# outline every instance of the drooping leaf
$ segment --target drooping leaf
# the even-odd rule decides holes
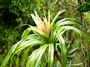
[[[21,38],[23,38],[27,36],[31,30],[31,28],[28,28],[25,30],[24,31],[22,34]]]
[[[35,39],[34,37],[34,40],[32,35],[28,36],[28,37],[23,39],[18,42],[13,46],[12,47],[9,51],[6,57],[2,63],[1,67],[5,67],[10,58],[12,54],[16,54],[16,53],[21,51],[27,47],[33,47],[35,45],[39,44],[43,44],[42,40]],[[30,38],[31,38],[31,40],[27,40]],[[39,37],[39,39],[40,39],[40,38]]]
[[[82,23],[76,20],[77,19],[69,18],[65,18],[61,20],[59,20],[56,24],[56,26],[68,25],[73,24],[81,25],[82,27]]]
[[[48,57],[48,67],[53,67],[54,55],[54,44],[49,44]]]
[[[65,28],[65,30],[72,30],[76,32],[81,35],[82,35],[82,32],[78,29],[74,27],[70,26],[64,26],[61,28]]]
[[[48,44],[46,44],[44,45],[32,52],[32,54],[30,55],[26,64],[26,67],[37,67],[43,54],[48,46]]]
[[[13,46],[12,46],[7,55],[3,62],[2,61],[1,67],[5,67],[11,56],[14,52],[17,47],[22,41],[23,40],[20,41]]]
[[[67,58],[66,51],[66,47],[65,42],[62,36],[60,35],[58,35],[58,38],[60,43],[61,49],[62,59],[63,63],[63,67],[67,67]]]

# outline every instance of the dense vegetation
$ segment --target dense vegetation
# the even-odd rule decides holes
[[[66,25],[69,25],[74,28],[71,30],[64,32],[62,36],[59,37],[63,37],[60,39],[55,36],[59,36],[58,34],[56,35],[53,34],[54,38],[56,38],[56,40],[53,40],[51,37],[51,41],[47,41],[50,39],[46,36],[45,40],[44,38],[39,35],[42,39],[41,41],[44,40],[46,41],[44,43],[43,42],[37,43],[39,44],[44,44],[44,47],[43,46],[39,45],[40,46],[33,46],[32,48],[28,47],[30,48],[27,47],[18,53],[16,52],[15,54],[11,54],[11,58],[7,64],[6,67],[25,67],[26,64],[25,63],[30,55],[30,53],[32,58],[32,54],[35,49],[42,49],[42,48],[46,50],[46,51],[45,56],[41,57],[44,59],[39,63],[40,62],[36,62],[40,65],[38,66],[45,67],[52,67],[52,64],[54,64],[54,67],[61,67],[59,66],[66,67],[90,67],[90,59],[89,61],[90,53],[90,15],[90,1],[88,0],[26,0],[0,0],[0,60],[0,66],[1,64],[4,65],[2,63],[6,56],[10,48],[16,43],[21,41],[24,37],[29,36],[34,32],[32,31],[31,33],[30,30],[28,27],[32,28],[28,25],[36,26],[37,24],[34,23],[32,18],[36,18],[35,17],[31,17],[32,12],[34,14],[35,9],[42,20],[43,16],[46,16],[48,19],[48,12],[50,9],[50,21],[54,22],[52,21],[54,20],[56,24],[58,21],[63,19],[64,17],[64,21],[62,22],[66,23]],[[52,63],[52,61],[46,62],[46,60],[44,57],[46,56],[47,59],[47,55],[50,57],[50,54],[47,54],[46,55],[47,51],[46,49],[48,47],[49,47],[48,49],[49,51],[51,47],[53,49],[51,50],[52,52],[55,47],[54,55],[55,57],[54,61],[56,61]],[[59,33],[63,32],[63,28],[65,27],[62,27],[62,30],[56,25],[55,29],[57,32],[60,31]],[[55,46],[55,44],[59,43],[63,44],[62,39],[65,41],[65,45],[67,46]],[[54,48],[53,46],[49,46],[45,45],[48,43],[54,43]],[[35,63],[36,59],[35,61],[32,61],[31,67],[33,67],[33,62]],[[58,13],[60,11],[60,9],[62,14],[60,15],[56,13]],[[77,29],[75,28],[78,28],[78,33],[73,32],[75,31],[77,32]],[[67,51],[66,54],[63,54],[65,50]],[[56,20],[55,16],[57,14],[58,16]],[[17,50],[18,52],[18,48],[22,48],[18,46]],[[55,30],[51,28],[50,28],[50,30]],[[37,32],[35,29],[36,33],[35,34],[37,34]],[[80,32],[81,30],[82,32],[81,34]],[[50,53],[53,55],[51,51]],[[23,41],[26,42],[27,40]],[[64,8],[65,12],[63,10]],[[50,35],[52,35],[51,32]],[[33,36],[32,40],[34,38]],[[45,46],[47,47],[45,48],[44,48]],[[39,55],[35,56],[38,57],[38,56]],[[41,62],[42,64],[42,65],[40,64]],[[29,67],[28,64],[27,67]],[[18,62],[21,61],[23,62]],[[27,64],[29,63],[28,61]],[[53,19],[55,18],[55,20]],[[72,31],[73,29],[74,31]],[[24,34],[23,32],[24,30]],[[21,36],[22,34],[22,38]],[[25,45],[24,43],[23,45]],[[39,50],[38,52],[40,52]],[[70,19],[71,18],[73,19]],[[46,22],[46,19],[45,20]],[[62,48],[63,47],[65,48]],[[63,56],[65,57],[62,57]],[[59,58],[61,59],[58,59]]]

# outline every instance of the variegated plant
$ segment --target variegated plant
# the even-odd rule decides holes
[[[67,48],[65,44],[65,41],[63,37],[64,32],[68,30],[72,30],[80,34],[81,34],[81,31],[78,29],[70,25],[74,24],[81,25],[80,23],[73,19],[69,18],[65,18],[61,20],[58,20],[56,23],[56,18],[62,13],[66,11],[64,10],[60,10],[62,11],[59,11],[53,19],[51,23],[50,18],[50,11],[48,11],[48,17],[44,17],[42,21],[41,19],[38,15],[36,11],[35,10],[35,15],[33,14],[31,14],[31,18],[32,17],[34,21],[37,26],[31,26],[30,24],[30,27],[26,29],[23,33],[20,41],[18,42],[13,46],[12,46],[3,62],[2,63],[1,67],[5,67],[9,60],[10,58],[11,60],[11,62],[12,62],[13,59],[12,59],[16,53],[18,55],[19,55],[23,49],[25,51],[23,55],[22,54],[22,59],[21,66],[24,67],[24,66],[27,67],[54,67],[55,65],[55,63],[57,64],[59,62],[60,63],[62,67],[68,67],[67,56]],[[16,67],[19,67],[19,63],[20,62],[16,61]],[[35,49],[32,51],[32,49],[34,46],[38,46],[37,49]],[[30,55],[27,60],[28,51],[32,52],[31,53],[29,53]],[[56,60],[58,61],[56,62],[54,62],[56,56],[57,59]],[[13,63],[10,63],[10,67],[12,67],[12,64]],[[32,32],[34,33],[29,33]],[[58,45],[58,49],[57,47]],[[17,60],[19,60],[18,58]],[[44,63],[43,61],[44,59]],[[28,63],[25,63],[26,62]]]

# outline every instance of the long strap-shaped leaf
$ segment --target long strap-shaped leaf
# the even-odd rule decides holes
[[[64,28],[66,30],[72,30],[76,32],[81,35],[82,33],[79,29],[71,26],[62,26],[62,28]]]
[[[9,51],[6,57],[1,65],[1,67],[5,67],[11,56],[12,55],[18,52],[19,52],[29,46],[32,47],[38,43],[38,44],[42,44],[43,42],[37,39],[33,39],[33,36],[31,35],[32,38],[29,40],[28,41],[29,37],[28,35],[28,38],[20,40],[20,41],[13,46],[12,47]]]
[[[29,57],[27,63],[26,62],[26,67],[37,67],[40,61],[43,54],[48,46],[48,44],[46,44],[36,50],[34,51],[33,52]]]
[[[72,30],[81,35],[82,35],[82,32],[77,28],[70,26],[60,26],[62,27],[58,27],[54,30],[57,31],[58,33],[58,34],[62,35],[65,31],[70,30]],[[59,30],[60,31],[58,31],[58,30]]]
[[[56,20],[59,15],[66,11],[67,10],[60,10],[56,15],[54,19],[52,20],[51,25],[51,30]]]
[[[53,67],[53,63],[54,55],[54,44],[49,44],[49,48],[48,55],[48,67]]]
[[[57,25],[61,25],[72,24],[76,24],[81,25],[83,24],[75,19],[71,18],[65,18],[61,20],[60,20],[55,24]]]
[[[3,62],[2,61],[1,67],[5,67],[8,61],[13,53],[17,47],[22,41],[23,40],[20,41],[13,46],[12,47],[9,51],[6,57]]]
[[[61,49],[62,59],[63,63],[63,67],[67,67],[67,59],[66,52],[66,48],[64,40],[62,36],[60,35],[59,34],[58,38],[61,44],[60,43]]]
[[[65,18],[67,19],[63,19],[59,21],[54,25],[53,30],[55,30],[60,27],[68,25],[67,26],[69,25],[69,27],[71,23],[72,24],[82,25],[80,22],[76,21],[73,19],[69,19]]]

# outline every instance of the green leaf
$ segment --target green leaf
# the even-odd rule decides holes
[[[5,67],[12,54],[13,54],[18,45],[22,42],[22,40],[20,41],[13,46],[12,46],[7,55],[3,62],[2,61],[1,67]]]
[[[30,49],[30,47],[26,49],[25,48],[24,54],[22,56],[22,60],[21,67],[23,67],[24,66],[27,59],[27,56]]]
[[[70,60],[68,67],[71,67],[71,62],[73,61]]]
[[[19,58],[20,60],[19,56],[17,56],[16,61],[16,67],[19,67],[19,63],[20,62]]]
[[[90,0],[85,0],[85,2],[90,3]]]
[[[53,26],[55,22],[59,15],[66,11],[67,10],[60,10],[56,15],[52,21],[51,24],[50,28],[52,29]]]
[[[39,44],[40,46],[40,44],[44,44],[46,42],[44,42],[42,37],[41,37],[37,35],[34,34],[27,36],[25,41],[21,42],[21,43],[17,48],[15,52],[16,53],[26,48],[27,47],[32,47]],[[36,37],[37,37],[37,38],[36,39]]]
[[[76,10],[78,10],[80,12],[85,12],[90,11],[90,2],[84,2],[84,3],[76,8]]]
[[[72,30],[80,34],[81,36],[82,34],[82,32],[78,29],[74,27],[70,26],[63,26],[61,27],[66,29],[64,30]]]
[[[49,44],[49,48],[48,55],[48,67],[53,67],[54,54],[54,44]]]
[[[22,34],[21,39],[27,36],[31,30],[31,28],[28,28],[25,30],[24,31]]]
[[[65,18],[61,20],[59,20],[56,24],[56,25],[61,26],[61,25],[65,25],[74,24],[81,25],[83,24],[75,19],[71,18]]]
[[[26,67],[37,67],[40,61],[43,54],[48,46],[48,44],[46,44],[44,45],[32,52],[32,54],[30,55],[26,64]]]
[[[60,42],[61,49],[62,59],[63,63],[63,67],[67,67],[67,60],[66,49],[65,42],[62,36],[58,34],[58,38]]]
[[[69,51],[68,54],[70,55],[77,51],[78,47],[75,47],[75,48]]]
[[[28,36],[27,37],[23,39],[18,42],[13,46],[12,47],[9,51],[6,57],[3,62],[2,61],[1,67],[5,67],[10,58],[12,54],[15,54],[19,52],[29,46],[32,47],[38,44],[43,44],[44,43],[42,39],[40,37],[38,38],[37,36],[37,39],[35,35],[30,35]],[[42,40],[37,40],[40,39]]]

